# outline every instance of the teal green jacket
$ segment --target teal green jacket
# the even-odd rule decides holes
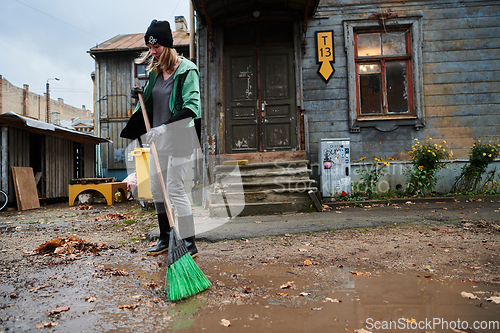
[[[182,61],[174,75],[174,82],[169,104],[172,116],[167,123],[172,123],[189,117],[193,118],[187,127],[196,126],[198,135],[200,136],[198,126],[201,116],[199,80],[199,71],[196,65],[187,59],[182,57]],[[142,114],[140,103],[138,103],[133,114],[119,136],[130,139],[136,139],[146,133],[146,128]],[[152,71],[149,76],[149,80],[144,90],[143,96],[151,125],[152,118],[153,106],[152,90],[157,77],[157,71]]]

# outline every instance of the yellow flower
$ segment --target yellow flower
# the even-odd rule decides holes
[[[418,141],[417,137],[416,139],[415,137],[414,141]]]
[[[440,144],[439,148],[441,149],[442,147]]]
[[[482,140],[478,140],[479,144],[481,141]]]
[[[394,158],[388,158],[389,161],[394,161]]]
[[[429,138],[429,140],[432,140],[432,138]]]
[[[487,156],[491,158],[492,155],[490,154]]]
[[[421,171],[423,171],[423,166],[419,166],[418,169]]]
[[[446,144],[446,141],[443,141],[443,144]]]
[[[494,152],[494,149],[491,149],[492,152]]]
[[[426,151],[430,153],[430,150],[428,150]]]
[[[483,156],[486,156],[486,153],[483,153]]]

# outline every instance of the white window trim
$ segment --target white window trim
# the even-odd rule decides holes
[[[360,132],[362,127],[374,127],[381,131],[389,131],[394,130],[401,125],[413,125],[417,131],[425,125],[425,118],[423,88],[422,59],[423,33],[422,17],[404,17],[388,19],[384,22],[387,28],[396,28],[406,26],[410,26],[412,42],[411,48],[412,52],[413,93],[414,115],[411,119],[391,119],[367,120],[359,121],[357,118],[357,103],[354,39],[354,29],[359,30],[374,28],[380,29],[381,27],[378,20],[343,20],[344,27],[345,49],[347,56],[348,89],[349,93],[349,123],[351,132]]]

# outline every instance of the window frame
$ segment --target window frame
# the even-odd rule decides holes
[[[374,127],[381,131],[391,131],[402,125],[414,126],[417,131],[425,125],[424,120],[425,116],[423,98],[422,57],[422,17],[408,17],[387,19],[384,26],[380,25],[378,20],[344,20],[344,27],[345,47],[347,55],[348,84],[349,100],[349,123],[351,132],[360,132],[362,127]],[[360,115],[360,105],[357,64],[361,62],[377,62],[384,58],[392,60],[410,57],[406,60],[411,64],[408,68],[407,76],[409,113],[399,113],[391,114],[385,113],[373,115]],[[410,32],[406,39],[408,55],[401,57],[385,57],[381,56],[357,58],[357,34],[373,32],[394,31],[403,31],[406,29]],[[385,76],[381,76],[383,86],[385,86]]]

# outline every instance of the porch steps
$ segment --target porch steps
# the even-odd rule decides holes
[[[227,216],[227,210],[224,201],[223,193],[230,205],[238,210],[243,209],[239,216],[279,214],[290,212],[304,211],[313,203],[308,192],[312,190],[316,195],[318,191],[314,185],[315,181],[309,178],[311,172],[306,159],[296,161],[286,161],[238,165],[240,175],[234,175],[235,165],[219,165],[214,169],[215,184],[214,191],[220,195],[212,195],[212,201],[210,207],[210,216]],[[231,203],[231,199],[241,195],[242,189],[245,202]]]

